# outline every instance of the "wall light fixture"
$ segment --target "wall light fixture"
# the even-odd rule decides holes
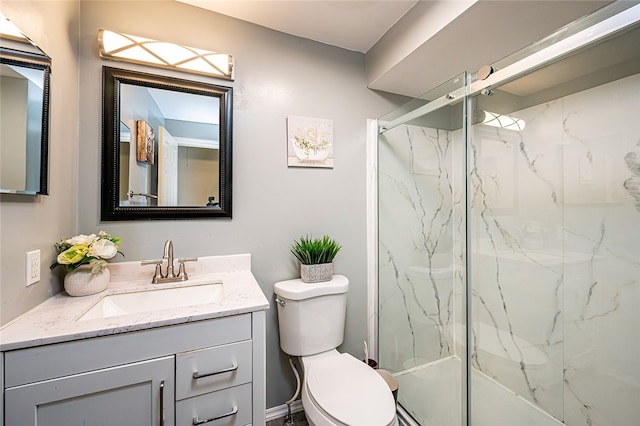
[[[7,17],[0,13],[0,37],[5,38],[11,39],[19,41],[28,42],[28,40],[17,26],[10,21]]]
[[[100,57],[109,59],[146,65],[215,77],[228,80],[233,80],[233,59],[232,55],[183,46],[172,43],[159,41],[100,29],[98,33],[98,40]]]

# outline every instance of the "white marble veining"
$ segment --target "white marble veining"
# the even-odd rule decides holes
[[[640,401],[640,342],[638,338],[640,319],[637,303],[640,298],[640,257],[637,200],[627,181],[636,175],[634,154],[640,140],[640,124],[636,116],[640,108],[640,76],[636,75],[513,113],[528,123],[523,132],[473,127],[474,199],[471,238],[474,333],[473,366],[567,425],[632,425],[640,415],[640,407],[631,400]],[[547,356],[544,363],[532,363],[526,356],[531,347]],[[503,353],[513,345],[517,357],[496,357],[495,349],[502,348]],[[487,325],[496,331],[489,336],[481,329]],[[498,348],[488,349],[491,339]]]
[[[109,264],[112,279],[107,289],[102,293],[81,297],[71,297],[62,292],[52,297],[8,324],[0,330],[0,350],[4,351],[94,337],[178,324],[268,309],[269,303],[251,272],[251,259],[249,253],[239,255],[202,257],[197,262],[186,264],[190,277],[186,282],[151,284],[154,268],[140,266],[140,262],[126,262]],[[80,317],[105,296],[133,292],[140,292],[206,283],[222,279],[224,296],[220,302],[165,309],[157,311],[78,321]]]
[[[454,293],[461,290],[462,241],[457,233],[462,225],[460,211],[460,190],[454,190],[455,170],[452,165],[455,144],[453,132],[409,126],[402,126],[380,135],[379,151],[379,223],[392,225],[379,227],[379,316],[385,325],[379,327],[379,360],[386,370],[400,371],[453,354],[455,313],[459,308],[454,305]]]
[[[379,282],[380,366],[404,375],[433,362],[464,354],[463,295],[464,253],[470,258],[472,330],[471,366],[491,383],[506,388],[517,400],[497,389],[472,390],[472,404],[481,407],[491,402],[497,407],[532,407],[569,426],[633,426],[640,417],[640,251],[640,119],[640,75],[633,75],[604,85],[511,113],[527,122],[523,132],[476,125],[469,132],[470,233],[465,244],[461,180],[456,168],[465,163],[457,150],[465,146],[459,132],[404,125],[387,132],[379,138]],[[476,425],[499,424],[490,409],[472,420]],[[527,413],[515,411],[512,424],[526,424]],[[411,393],[401,392],[401,399],[423,396],[414,382]],[[460,410],[460,401],[455,399],[448,409]],[[489,394],[503,401],[486,401]],[[423,416],[443,411],[438,407]]]

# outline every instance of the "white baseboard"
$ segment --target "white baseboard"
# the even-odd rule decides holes
[[[270,408],[266,410],[266,422],[273,420],[284,417],[288,412],[286,403],[282,405]],[[304,410],[303,409],[301,400],[295,400],[291,405],[291,412],[294,413]]]

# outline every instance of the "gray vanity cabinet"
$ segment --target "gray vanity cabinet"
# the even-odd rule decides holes
[[[173,396],[174,359],[172,356],[64,377],[7,389],[5,395],[7,407],[6,418],[7,424],[44,426],[81,425],[119,426],[126,425],[173,425]]]
[[[86,339],[6,351],[0,355],[4,357],[4,425],[21,426],[139,426],[163,426],[200,424],[234,426],[265,424],[265,311],[244,314]]]
[[[4,426],[4,385],[3,387],[4,381],[4,355],[1,351],[0,354],[0,388],[2,388],[2,398],[0,398],[0,426]]]

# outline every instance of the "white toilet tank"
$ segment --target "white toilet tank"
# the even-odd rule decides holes
[[[334,275],[332,280],[319,283],[305,283],[298,279],[279,282],[274,285],[274,292],[277,296],[278,316],[280,340],[280,347],[286,353],[293,356],[304,356],[316,354],[337,348],[343,342],[346,309],[347,293],[349,285],[348,279],[341,275]]]

